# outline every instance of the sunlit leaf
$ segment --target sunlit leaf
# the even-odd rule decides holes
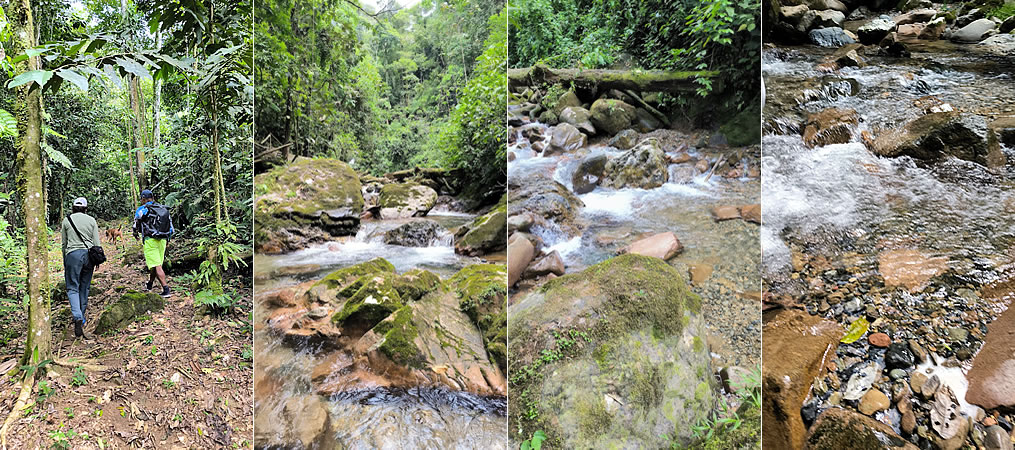
[[[9,82],[7,87],[10,89],[32,82],[38,83],[42,88],[52,77],[54,72],[45,70],[33,70],[18,75]]]
[[[845,335],[840,342],[843,343],[848,344],[858,341],[868,330],[870,325],[868,321],[865,317],[860,317],[851,323]]]

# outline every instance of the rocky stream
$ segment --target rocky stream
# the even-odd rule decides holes
[[[355,449],[446,448],[503,448],[506,444],[505,316],[504,215],[503,206],[486,207],[477,214],[462,212],[454,193],[435,170],[377,178],[357,174],[342,162],[330,160],[299,160],[257,177],[258,234],[255,276],[255,395],[256,447],[261,448],[342,448]]]
[[[508,277],[511,288],[509,361],[511,438],[516,444],[538,429],[546,431],[552,444],[565,448],[653,448],[696,443],[691,427],[715,410],[719,396],[729,396],[729,378],[740,378],[760,364],[759,201],[759,146],[730,147],[722,133],[673,129],[654,107],[656,94],[582,89],[563,91],[557,86],[516,88],[509,109]]]
[[[765,213],[762,229],[765,291],[763,396],[764,441],[775,448],[839,448],[1012,449],[1015,397],[1015,313],[1010,307],[1015,294],[1015,34],[1015,17],[1000,20],[972,4],[942,4],[913,0],[896,4],[829,0],[795,4],[770,3],[765,20],[777,45],[768,45],[762,58],[767,95],[764,113],[763,194]]]

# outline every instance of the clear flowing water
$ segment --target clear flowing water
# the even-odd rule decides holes
[[[913,59],[870,58],[866,68],[845,68],[833,76],[815,69],[829,51],[810,47],[766,51],[764,70],[769,95],[762,161],[765,216],[762,237],[767,277],[780,280],[789,274],[790,254],[785,238],[807,240],[816,233],[829,233],[851,245],[839,245],[841,251],[873,252],[875,246],[885,247],[887,242],[910,242],[936,254],[947,256],[952,270],[989,283],[992,269],[1009,259],[1015,238],[1015,180],[1012,163],[999,174],[992,174],[979,165],[955,159],[927,164],[907,158],[882,158],[871,154],[862,143],[859,134],[897,127],[922,115],[922,110],[913,103],[929,94],[961,111],[994,117],[1015,114],[1015,77],[1011,63],[987,61],[977,56],[964,56],[934,47],[913,46]],[[805,115],[832,107],[855,109],[861,117],[851,142],[810,149],[805,146],[798,134],[775,134],[786,130],[783,126]],[[1005,147],[1010,162],[1015,153]]]
[[[487,398],[440,388],[393,389],[376,388],[342,392],[327,399],[329,417],[337,439],[349,449],[456,448],[486,448],[504,441],[507,424],[505,398]],[[413,219],[364,222],[357,236],[346,240],[320,244],[285,255],[255,255],[255,287],[259,293],[322,277],[335,270],[379,257],[387,258],[400,274],[414,268],[424,268],[446,278],[467,265],[483,262],[476,258],[463,257],[454,253],[450,238],[432,247],[407,247],[388,245],[382,242],[383,232]],[[281,418],[287,401],[292,398],[316,395],[311,380],[311,371],[328,357],[314,348],[297,350],[284,344],[262,325],[255,328],[255,409],[268,408],[274,416]],[[473,220],[473,216],[456,213],[428,215],[448,230]],[[266,317],[268,307],[255,298],[255,317]]]
[[[913,370],[932,370],[962,398],[968,384],[964,376],[981,345],[986,326],[1009,306],[1012,296],[993,293],[1012,278],[1015,251],[1015,149],[1002,147],[1009,164],[994,173],[977,164],[953,158],[935,161],[877,157],[863,145],[863,132],[874,135],[903,125],[921,116],[929,95],[963,114],[978,114],[990,120],[1015,114],[1015,62],[981,57],[951,43],[911,44],[912,58],[867,58],[868,66],[826,73],[816,69],[832,51],[813,47],[767,49],[763,56],[767,93],[762,155],[764,224],[761,230],[766,288],[776,294],[799,298],[812,314],[819,314],[845,325],[864,314],[879,317],[878,331],[887,331],[894,341],[916,340],[928,348],[947,351],[934,361],[947,361],[947,368],[930,361]],[[801,139],[801,124],[806,115],[833,107],[856,110],[860,118],[848,143],[808,148]],[[913,251],[946,263],[943,271],[912,291],[884,287],[884,256],[895,251]],[[849,371],[885,354],[861,342],[838,346],[837,354],[841,383]],[[875,417],[899,429],[898,412],[892,409]],[[949,330],[971,331],[968,339],[950,340]],[[817,399],[819,411],[830,406],[828,393]],[[972,416],[976,408],[962,401],[963,412]],[[914,268],[924,263],[908,261]]]
[[[760,202],[760,181],[755,178],[726,179],[716,174],[710,177],[700,173],[684,183],[671,182],[654,189],[596,187],[593,191],[578,196],[584,204],[576,220],[585,226],[580,235],[570,236],[551,223],[547,227],[536,226],[530,231],[543,241],[547,253],[557,250],[570,274],[617,255],[619,249],[642,236],[672,231],[684,246],[683,252],[668,262],[686,274],[691,265],[709,266],[713,270],[709,279],[693,288],[703,297],[714,351],[728,363],[750,367],[760,363],[760,306],[757,300],[743,294],[762,290],[758,276],[761,260],[757,225],[738,220],[715,222],[711,212],[714,206],[755,204]],[[514,179],[552,178],[572,191],[571,178],[580,161],[586,156],[601,153],[616,155],[623,152],[603,144],[594,143],[572,153],[544,156],[533,151],[526,140],[520,138],[509,148],[516,158],[508,164],[508,175]],[[667,130],[652,133],[663,142],[663,148],[679,147],[674,141],[691,141],[693,137]],[[690,148],[687,153],[695,158],[702,157],[714,162],[718,154]],[[679,165],[670,165],[671,173]],[[683,163],[685,169],[692,163]]]

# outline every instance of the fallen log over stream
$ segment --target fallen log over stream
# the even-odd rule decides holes
[[[662,92],[672,92],[693,90],[701,86],[693,81],[697,78],[710,78],[718,75],[718,71],[675,71],[617,70],[595,69],[555,69],[541,64],[527,68],[508,69],[509,88],[549,84],[572,83],[577,87],[588,88],[611,89]]]

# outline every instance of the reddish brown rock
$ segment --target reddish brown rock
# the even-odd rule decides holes
[[[932,278],[943,273],[947,270],[947,258],[929,256],[917,250],[908,249],[892,250],[884,252],[879,255],[878,262],[879,271],[884,279],[886,286],[899,286],[904,287],[911,292],[915,292],[922,288]]]
[[[1015,407],[1015,307],[1011,306],[989,325],[983,346],[974,359],[972,367],[968,373],[969,387],[965,397],[966,401],[980,406],[986,409],[993,409],[1003,407]]]
[[[523,275],[524,278],[534,278],[551,274],[559,276],[565,274],[565,265],[558,252],[556,250],[540,258],[530,265],[525,271]]]
[[[762,220],[761,209],[760,204],[755,204],[751,205],[745,205],[740,208],[740,214],[743,220],[754,223],[760,224]]]
[[[859,116],[857,112],[851,109],[831,108],[809,115],[802,138],[807,146],[812,147],[846,143],[850,142],[852,135],[852,129],[858,124]]]
[[[883,348],[887,348],[892,343],[891,339],[886,333],[872,333],[868,338],[870,345],[877,347]]]
[[[621,254],[630,253],[659,258],[665,260],[673,257],[683,250],[683,246],[673,232],[666,232],[653,235],[636,241],[623,248],[618,252]]]
[[[739,208],[735,206],[717,206],[712,208],[712,212],[713,218],[717,221],[721,221],[728,220],[737,219],[741,218],[741,212]]]
[[[837,344],[844,332],[843,327],[835,322],[810,315],[806,312],[793,309],[783,309],[766,320],[763,331],[763,354],[779,356],[766,359],[762,369],[763,409],[763,439],[766,448],[785,449],[800,449],[804,444],[806,430],[800,411],[801,407],[809,392],[812,381],[823,372],[830,358],[834,357]]]
[[[524,236],[516,233],[511,236],[508,243],[508,252],[509,256],[508,265],[508,285],[512,286],[519,280],[533,258],[535,253],[535,249],[531,242]]]

